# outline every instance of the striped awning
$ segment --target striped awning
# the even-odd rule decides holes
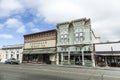
[[[23,54],[52,54],[56,53],[55,48],[48,48],[46,49],[27,49],[23,50]]]

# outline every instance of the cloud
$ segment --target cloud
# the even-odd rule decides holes
[[[3,24],[0,24],[0,31],[3,27]]]
[[[120,1],[118,0],[96,0],[98,1],[94,0],[47,0],[45,1],[40,1],[40,4],[42,5],[37,6],[38,12],[37,10],[36,16],[40,17],[44,17],[44,21],[48,23],[57,23],[61,22],[68,21],[76,19],[85,17],[87,18],[91,18],[91,22],[92,28],[96,34],[100,35],[101,36],[101,40],[104,41],[110,40],[111,41],[119,40],[120,38],[120,32],[117,30],[120,30],[120,23],[119,25],[120,17],[119,18],[120,10],[120,4],[119,6]]]
[[[18,28],[23,25],[22,22],[21,22],[18,20],[14,18],[12,18],[8,19],[5,23],[5,26],[9,28]]]
[[[25,25],[28,27],[33,28],[37,26],[33,23],[33,22],[29,22]]]
[[[7,17],[11,15],[12,14],[18,13],[24,10],[24,8],[22,7],[24,7],[20,2],[19,0],[8,0],[10,1],[6,0],[0,0],[0,17],[6,17],[7,15]]]
[[[37,32],[40,32],[40,29],[36,27],[38,26],[36,25],[32,22],[30,22],[25,25],[30,28],[30,29],[33,33]]]
[[[12,39],[14,37],[12,35],[8,34],[0,34],[0,38],[4,39],[2,38],[7,39]]]
[[[26,30],[25,31],[25,26],[22,22],[15,18],[11,18],[9,19],[4,23],[5,27],[12,29],[16,29],[16,32],[20,33],[24,33]]]
[[[25,33],[26,32],[24,24],[23,26],[19,27],[16,32],[21,33]]]
[[[110,40],[119,40],[120,38],[120,31],[119,33],[120,27],[120,23],[119,25],[120,17],[119,18],[120,10],[120,4],[119,6],[120,1],[118,0],[44,0],[46,1],[40,0],[35,1],[33,0],[9,0],[9,4],[8,5],[8,0],[1,0],[0,5],[0,17],[9,16],[12,14],[16,14],[19,13],[23,14],[24,13],[26,9],[33,14],[36,19],[34,19],[34,22],[39,22],[36,20],[42,19],[47,23],[51,23],[56,24],[60,22],[69,21],[80,18],[85,18],[83,17],[90,18],[91,18],[91,22],[92,28],[96,34],[100,35],[100,36],[103,41]],[[18,30],[18,27],[17,26],[10,26],[14,24],[11,20],[11,23],[8,22],[9,24],[9,28],[15,28],[17,27],[17,31]],[[32,27],[31,29],[35,30],[36,25],[33,23],[29,23],[28,25]],[[16,32],[24,32],[24,28],[26,27],[20,27],[21,29],[21,31],[18,31]],[[19,23],[21,21],[18,21],[18,25],[19,24],[23,24],[24,23]],[[14,22],[16,22],[17,24],[17,21],[13,21]]]
[[[31,31],[35,33],[36,32],[40,32],[40,29],[36,28],[32,28]]]

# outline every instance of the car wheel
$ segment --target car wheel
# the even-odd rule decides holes
[[[13,62],[9,63],[12,64],[13,64]]]

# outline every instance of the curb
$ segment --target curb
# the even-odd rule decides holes
[[[22,65],[33,66],[53,66],[58,67],[71,68],[79,68],[83,69],[81,68],[86,69],[90,69],[103,70],[107,70],[116,71],[120,71],[120,67],[88,67],[84,66],[70,65],[57,65],[43,64],[36,64],[26,63],[22,63]]]
[[[101,70],[105,70],[118,71],[119,70],[120,72],[120,68],[119,67],[115,68],[117,67],[92,67],[80,66],[73,66],[69,65],[71,66],[65,65],[58,65],[56,66],[60,67],[73,68],[77,68],[90,69],[94,69]]]

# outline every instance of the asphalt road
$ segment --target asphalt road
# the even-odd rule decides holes
[[[118,70],[106,70],[94,69],[78,68],[63,67],[52,65],[31,65],[25,64],[17,65],[1,64],[0,65],[0,80],[120,80],[120,71]]]

